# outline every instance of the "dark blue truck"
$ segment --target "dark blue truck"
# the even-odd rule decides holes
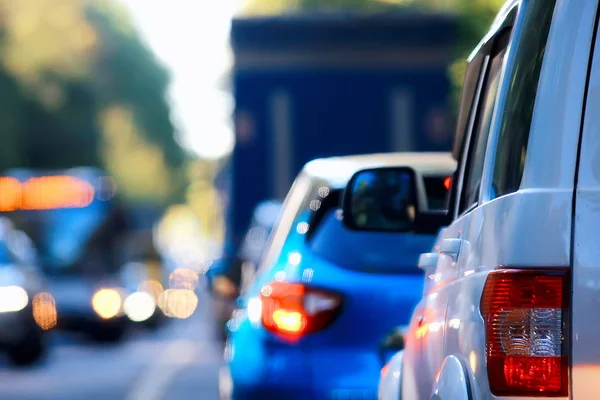
[[[226,254],[235,255],[249,223],[256,203],[268,199],[283,199],[294,178],[306,162],[316,158],[342,155],[400,151],[447,151],[451,149],[453,123],[449,107],[451,85],[448,76],[448,69],[452,59],[456,34],[456,21],[452,15],[410,12],[380,14],[300,14],[272,17],[239,18],[232,21],[231,38],[234,60],[232,79],[235,104],[234,120],[236,144],[229,164],[220,180],[230,188],[228,207]]]

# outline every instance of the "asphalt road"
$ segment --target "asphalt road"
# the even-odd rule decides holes
[[[53,336],[51,349],[47,360],[39,366],[21,370],[13,368],[6,361],[0,361],[0,399],[23,400],[106,400],[177,400],[181,399],[210,400],[218,399],[217,377],[222,358],[222,352],[212,336],[210,317],[206,295],[201,295],[198,308],[193,316],[186,320],[173,320],[154,332],[132,332],[126,340],[120,344],[102,345],[83,341],[58,333]]]

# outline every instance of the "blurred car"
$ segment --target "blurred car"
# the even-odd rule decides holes
[[[125,294],[124,284],[120,273],[121,265],[119,257],[125,235],[130,231],[127,217],[117,195],[114,180],[97,168],[79,167],[67,170],[39,171],[22,169],[9,171],[3,179],[3,190],[13,189],[19,196],[11,196],[18,200],[9,214],[31,236],[39,251],[41,266],[56,304],[58,315],[58,328],[86,333],[97,340],[118,341],[125,333],[130,322],[124,312],[123,305]]]
[[[225,351],[227,366],[221,376],[221,388],[231,387],[231,393],[222,393],[222,397],[238,399],[376,398],[380,370],[389,358],[402,346],[401,333],[422,293],[424,276],[417,266],[419,254],[430,249],[435,238],[434,233],[421,234],[416,231],[415,210],[445,204],[448,180],[456,168],[456,163],[448,153],[396,153],[315,160],[306,165],[295,181],[284,203],[282,213],[253,283],[242,294],[243,305],[228,323],[230,334]],[[344,189],[356,183],[364,195],[354,200],[352,211],[361,215],[355,218],[368,225],[382,220],[393,228],[404,227],[404,233],[388,234],[349,231],[342,223],[339,209]],[[378,173],[356,182],[348,181],[356,171],[363,168],[386,172],[385,179],[378,179]],[[397,174],[394,166],[410,165],[420,172],[418,176]],[[410,180],[419,181],[419,190],[411,190]]]
[[[0,348],[6,351],[12,361],[18,365],[29,365],[42,359],[47,350],[47,345],[44,331],[53,328],[56,324],[56,310],[53,298],[49,293],[45,292],[45,283],[39,269],[36,253],[31,241],[24,232],[16,230],[11,221],[4,217],[0,217]]]
[[[252,219],[237,256],[227,256],[214,261],[205,273],[206,281],[209,290],[213,296],[212,308],[216,327],[217,337],[224,341],[227,336],[226,324],[236,306],[236,301],[241,289],[247,286],[253,279],[269,239],[272,230],[275,225],[281,209],[281,202],[274,200],[260,202],[255,208]]]

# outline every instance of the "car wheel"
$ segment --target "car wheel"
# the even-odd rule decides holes
[[[8,349],[9,356],[14,365],[21,366],[29,366],[42,360],[46,352],[46,344],[42,334],[38,332],[38,334],[33,335],[12,347]]]

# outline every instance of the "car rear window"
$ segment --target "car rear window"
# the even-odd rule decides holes
[[[386,233],[351,231],[344,226],[338,213],[342,190],[331,190],[330,194],[324,199],[320,200],[319,207],[313,207],[309,222],[309,230],[307,234],[307,242],[310,249],[318,256],[341,267],[375,273],[390,273],[417,274],[421,273],[417,266],[419,254],[430,251],[435,237],[431,235],[419,235],[408,233]],[[444,182],[445,176],[431,179],[426,181],[426,189],[430,208],[437,205],[441,208],[445,205],[446,193]]]

